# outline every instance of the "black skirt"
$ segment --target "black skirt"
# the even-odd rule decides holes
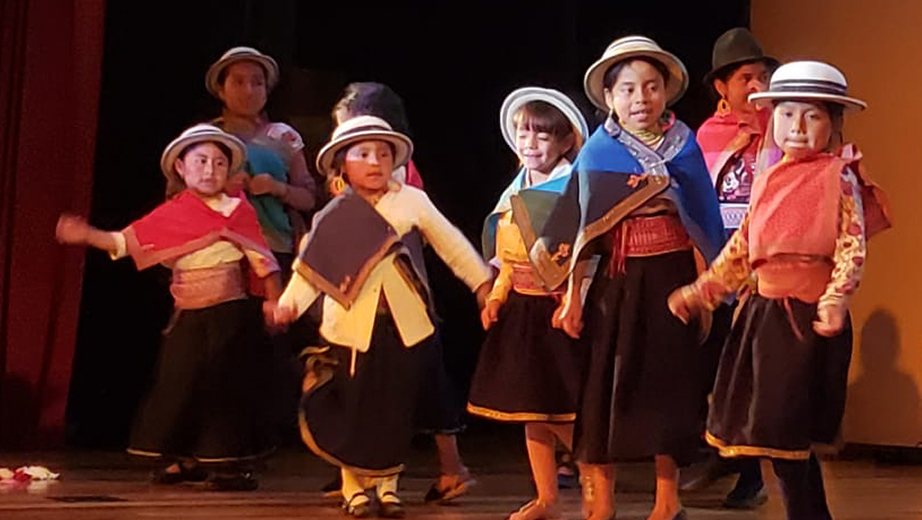
[[[753,295],[748,298],[733,328],[721,357],[708,420],[707,442],[719,449],[723,456],[754,456],[801,460],[809,458],[811,444],[834,442],[843,417],[852,344],[850,318],[841,334],[830,338],[817,335],[811,325],[816,318],[816,305],[792,299],[775,300]]]
[[[255,458],[268,452],[272,446],[272,431],[267,426],[267,399],[271,353],[264,330],[259,301],[249,299],[232,301],[202,309],[181,311],[165,334],[152,389],[140,408],[130,437],[129,452],[138,455],[160,457],[190,457],[205,462],[225,462]]]
[[[580,380],[588,349],[572,340],[562,331],[551,327],[551,317],[558,304],[554,298],[545,296],[527,296],[512,292],[500,310],[498,320],[490,329],[482,348],[472,381],[467,409],[469,413],[495,420],[518,422],[571,422],[575,419],[578,406]]]
[[[328,462],[363,476],[389,476],[402,471],[415,429],[415,422],[422,371],[430,348],[436,348],[431,337],[410,348],[405,347],[389,314],[379,314],[376,318],[369,351],[356,353],[354,374],[350,374],[353,352],[351,348],[333,345],[325,351],[313,355],[308,359],[306,387],[301,401],[300,422],[302,439],[313,452]]]
[[[696,279],[695,258],[690,250],[648,257],[628,257],[623,272],[611,279],[603,268],[598,271],[589,290],[584,307],[584,329],[581,337],[590,345],[590,360],[576,424],[576,456],[584,462],[601,464],[624,460],[644,459],[657,455],[671,455],[680,466],[692,462],[700,442],[701,428],[699,408],[702,381],[698,322],[686,326],[671,314],[666,303],[668,295],[675,289]],[[601,266],[608,265],[604,257]]]
[[[415,428],[419,433],[452,435],[461,432],[464,428],[463,416],[464,400],[461,390],[449,374],[445,364],[444,347],[437,331],[428,341],[422,353],[423,367],[421,371],[417,410],[415,418]]]

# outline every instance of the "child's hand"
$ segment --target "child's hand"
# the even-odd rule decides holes
[[[704,309],[704,304],[694,291],[688,285],[677,289],[670,294],[667,299],[667,305],[671,313],[679,319],[684,324],[688,324],[691,318],[699,316]]]
[[[292,323],[298,318],[296,308],[289,306],[279,306],[277,300],[266,299],[263,303],[263,311],[266,323],[270,328],[282,329],[286,328],[288,324]]]
[[[492,279],[485,282],[478,286],[475,290],[475,295],[479,310],[480,309],[484,309],[487,303],[487,299],[492,288]]]
[[[581,300],[577,297],[570,303],[569,308],[564,315],[564,311],[567,305],[564,299],[552,315],[551,323],[553,328],[561,329],[569,336],[574,339],[578,339],[583,328],[583,323],[582,319],[583,309]]]
[[[830,337],[837,335],[844,327],[846,316],[846,310],[844,306],[832,304],[818,307],[817,312],[817,320],[813,322],[814,331],[821,336]]]
[[[249,180],[247,188],[250,193],[254,195],[263,195],[268,194],[275,195],[278,190],[277,183],[269,173],[263,173],[254,176]]]
[[[228,179],[225,185],[225,192],[232,195],[246,190],[248,184],[249,176],[246,171],[241,171],[236,174],[228,178]]]
[[[492,299],[487,301],[481,312],[481,320],[484,330],[488,330],[498,319],[498,312],[502,305],[502,303],[498,300]]]
[[[62,214],[59,218],[56,227],[56,238],[59,243],[66,244],[86,244],[91,227],[84,218],[78,216],[67,214]]]

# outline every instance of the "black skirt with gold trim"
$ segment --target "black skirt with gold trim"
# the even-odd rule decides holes
[[[558,304],[554,298],[547,296],[527,296],[512,291],[500,311],[498,321],[491,327],[481,350],[476,370],[472,380],[467,409],[469,413],[495,420],[515,422],[545,421],[550,422],[569,422],[575,419],[578,403],[580,380],[586,357],[586,347],[573,341],[560,330],[551,327],[551,317]]]
[[[382,312],[376,318],[369,351],[355,353],[354,373],[351,373],[353,349],[335,345],[309,358],[304,392],[301,403],[300,424],[302,439],[313,452],[331,464],[348,469],[359,475],[372,477],[393,475],[402,471],[416,429],[415,422],[422,371],[426,364],[428,349],[437,347],[431,337],[410,348],[405,347],[390,315]]]
[[[850,318],[841,334],[830,338],[817,335],[811,325],[816,318],[816,305],[796,300],[767,299],[754,294],[746,300],[721,356],[708,419],[708,442],[719,449],[723,456],[754,456],[800,460],[808,459],[811,445],[833,443],[838,435],[844,410],[852,342]]]

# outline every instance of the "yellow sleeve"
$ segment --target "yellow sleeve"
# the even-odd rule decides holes
[[[736,230],[721,252],[708,269],[699,276],[695,283],[687,288],[703,301],[708,309],[715,310],[727,296],[735,293],[752,279],[752,272],[748,254],[749,250],[748,237],[749,216],[748,211],[741,223],[740,228]]]

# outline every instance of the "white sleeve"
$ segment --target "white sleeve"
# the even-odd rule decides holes
[[[316,288],[300,275],[294,273],[278,301],[278,308],[294,308],[298,317],[304,314],[311,305],[321,294]]]
[[[113,251],[109,251],[109,255],[112,260],[117,260],[123,258],[127,255],[127,248],[125,236],[122,232],[110,232],[110,236],[112,237],[115,242],[117,248]]]
[[[460,280],[473,290],[492,278],[492,271],[484,262],[480,255],[460,231],[445,218],[432,203],[424,192],[416,190],[420,230],[439,256]]]

